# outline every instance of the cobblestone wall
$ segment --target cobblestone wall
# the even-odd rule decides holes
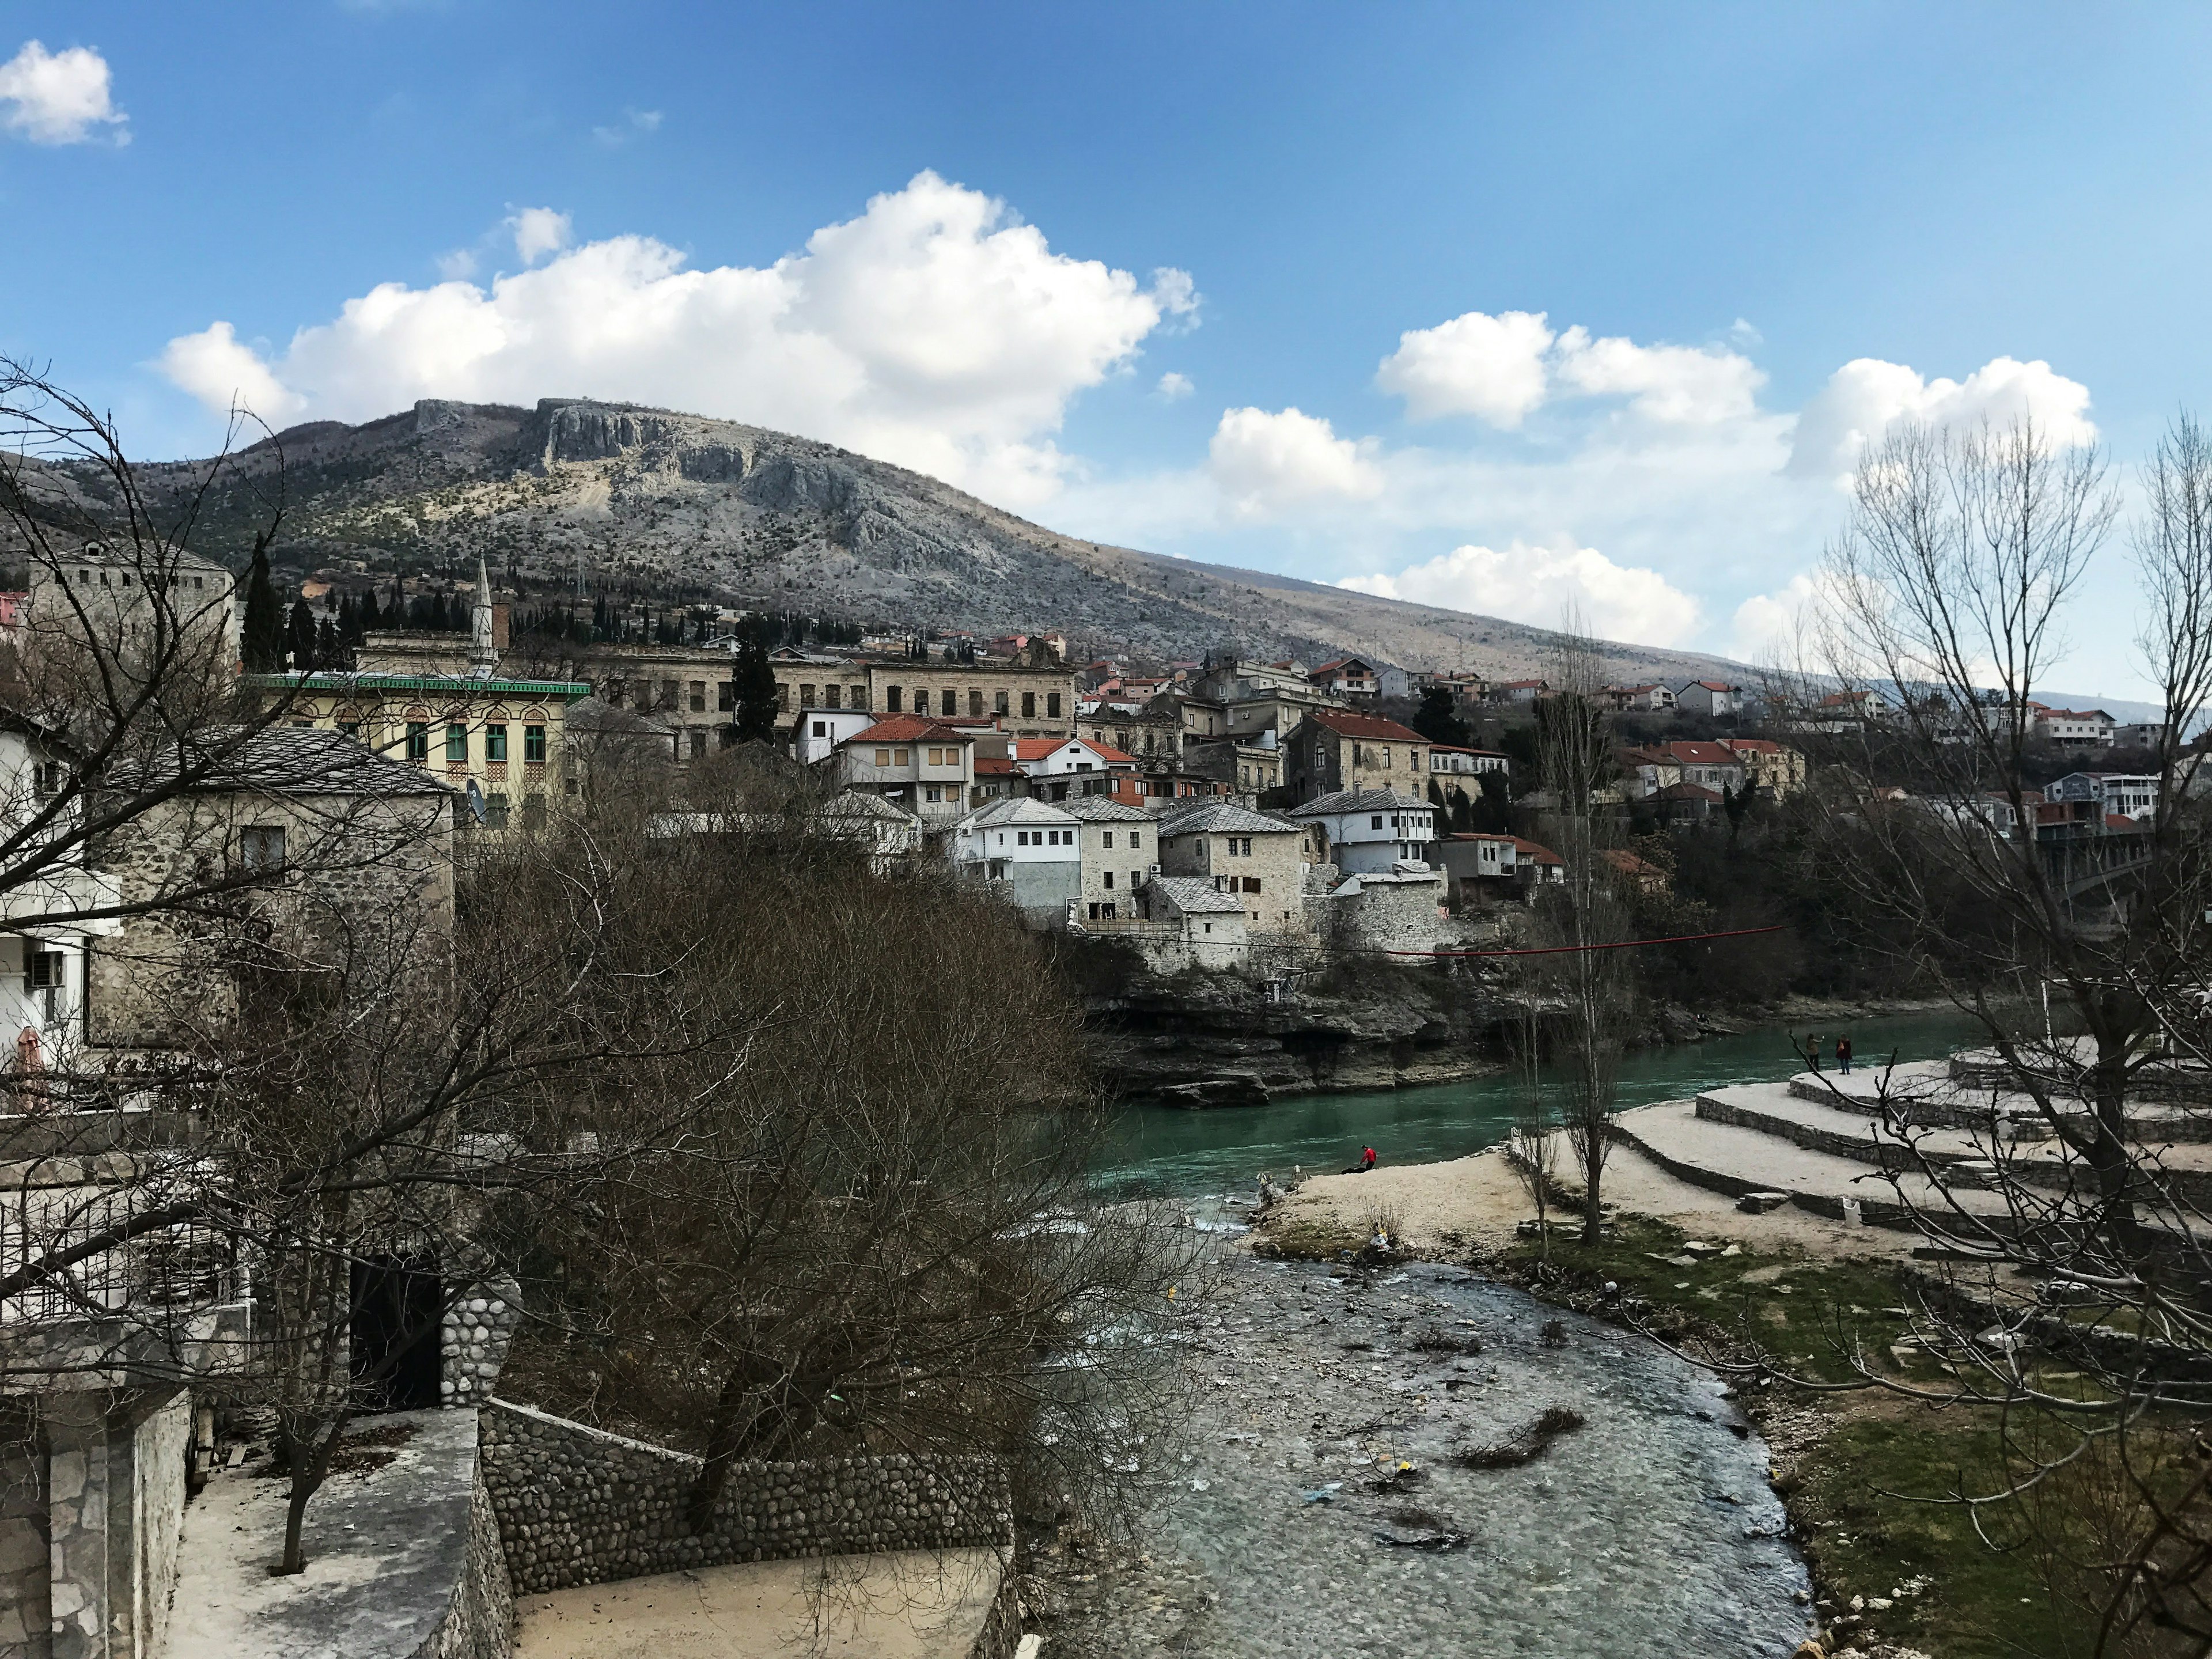
[[[732,1468],[707,1532],[690,1533],[683,1512],[701,1460],[503,1401],[492,1400],[481,1413],[482,1465],[516,1595],[712,1565],[878,1551],[1012,1547],[1011,1492],[1004,1469],[985,1457],[919,1455],[740,1463]]]
[[[480,1468],[474,1484],[466,1569],[439,1630],[416,1650],[413,1659],[507,1659],[513,1650],[514,1590],[490,1497]]]
[[[521,1314],[519,1286],[511,1279],[478,1284],[453,1303],[442,1317],[441,1333],[441,1404],[448,1407],[471,1407],[490,1395]]]

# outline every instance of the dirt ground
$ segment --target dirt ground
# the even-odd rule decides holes
[[[811,1659],[967,1659],[999,1588],[1001,1563],[993,1550],[968,1550],[727,1565],[519,1597],[517,1659],[682,1659],[682,1656],[810,1656]]]

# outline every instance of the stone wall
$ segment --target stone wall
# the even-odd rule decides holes
[[[476,1285],[453,1302],[442,1316],[440,1335],[441,1354],[441,1405],[467,1407],[489,1396],[521,1315],[519,1285],[509,1279]]]
[[[192,1431],[193,1401],[190,1394],[179,1392],[163,1407],[138,1422],[133,1436],[133,1474],[139,1519],[137,1532],[137,1621],[143,1633],[141,1652],[157,1655],[164,1650],[187,1492],[186,1466]]]
[[[482,1473],[496,1517],[516,1595],[732,1562],[888,1551],[971,1547],[1012,1548],[1012,1501],[1005,1469],[985,1457],[915,1455],[740,1463],[732,1468],[707,1532],[694,1534],[684,1523],[685,1500],[702,1464],[699,1458],[602,1431],[526,1407],[494,1400],[481,1413]]]
[[[491,1499],[480,1468],[474,1481],[465,1571],[438,1631],[416,1650],[414,1659],[507,1659],[513,1650],[514,1589]]]
[[[0,1428],[8,1441],[0,1449],[0,1659],[42,1659],[52,1650],[46,1625],[48,1553],[45,1525],[45,1460],[27,1418]]]
[[[1434,872],[1423,874],[1360,875],[1348,878],[1326,901],[1326,939],[1335,950],[1426,952],[1435,950],[1443,923],[1438,908],[1443,896],[1443,876]],[[1401,959],[1418,963],[1417,955]]]

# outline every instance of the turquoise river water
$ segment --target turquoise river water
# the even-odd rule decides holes
[[[1194,1110],[1148,1104],[1127,1107],[1108,1147],[1102,1173],[1109,1184],[1129,1190],[1183,1196],[1248,1191],[1262,1170],[1285,1176],[1297,1165],[1310,1171],[1345,1169],[1370,1143],[1383,1164],[1431,1162],[1469,1155],[1506,1138],[1519,1085],[1517,1077],[1502,1073],[1452,1083],[1386,1091],[1285,1097],[1263,1106]],[[1692,1096],[1706,1088],[1784,1079],[1802,1067],[1790,1046],[1791,1030],[1776,1025],[1727,1036],[1634,1051],[1624,1061],[1618,1098],[1620,1109]],[[1934,1059],[1973,1041],[1974,1027],[1955,1013],[1866,1018],[1825,1029],[1827,1047],[1847,1029],[1861,1065],[1894,1054],[1902,1060]]]

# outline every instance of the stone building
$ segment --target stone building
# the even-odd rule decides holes
[[[1415,795],[1425,787],[1429,774],[1430,741],[1400,723],[1366,713],[1320,708],[1310,712],[1287,739],[1287,782],[1301,803],[1339,791],[1380,789]]]
[[[1300,830],[1295,824],[1225,801],[1164,811],[1158,820],[1159,863],[1164,875],[1202,878],[1221,892],[1237,894],[1251,933],[1302,935],[1307,929],[1301,902],[1304,862]]]
[[[28,592],[15,632],[15,642],[29,655],[76,653],[91,645],[109,659],[130,661],[161,638],[182,640],[188,653],[203,667],[233,670],[240,659],[240,621],[232,574],[223,567],[180,550],[155,550],[91,543],[72,554],[31,562]]]
[[[993,720],[1012,736],[1025,739],[1070,737],[1076,729],[1077,689],[1074,671],[1062,664],[928,662],[917,659],[872,662],[866,667],[871,710],[878,714],[923,714],[937,719]]]
[[[993,883],[1032,922],[1047,927],[1065,927],[1083,892],[1081,819],[1060,807],[1024,798],[995,801],[966,816],[952,830],[954,867],[963,875]]]
[[[1170,925],[1179,929],[1183,957],[1193,966],[1211,970],[1231,970],[1245,966],[1249,947],[1248,917],[1240,899],[1196,877],[1162,877],[1149,880],[1139,896],[1145,919]]]
[[[1386,873],[1401,863],[1429,861],[1437,832],[1437,809],[1427,800],[1384,789],[1341,790],[1314,799],[1291,811],[1290,817],[1308,833],[1307,856],[1315,864],[1333,864],[1348,873]]]
[[[1075,795],[1053,804],[1079,823],[1082,915],[1089,921],[1114,920],[1138,915],[1137,893],[1151,873],[1161,867],[1156,823],[1151,814],[1108,795]]]

